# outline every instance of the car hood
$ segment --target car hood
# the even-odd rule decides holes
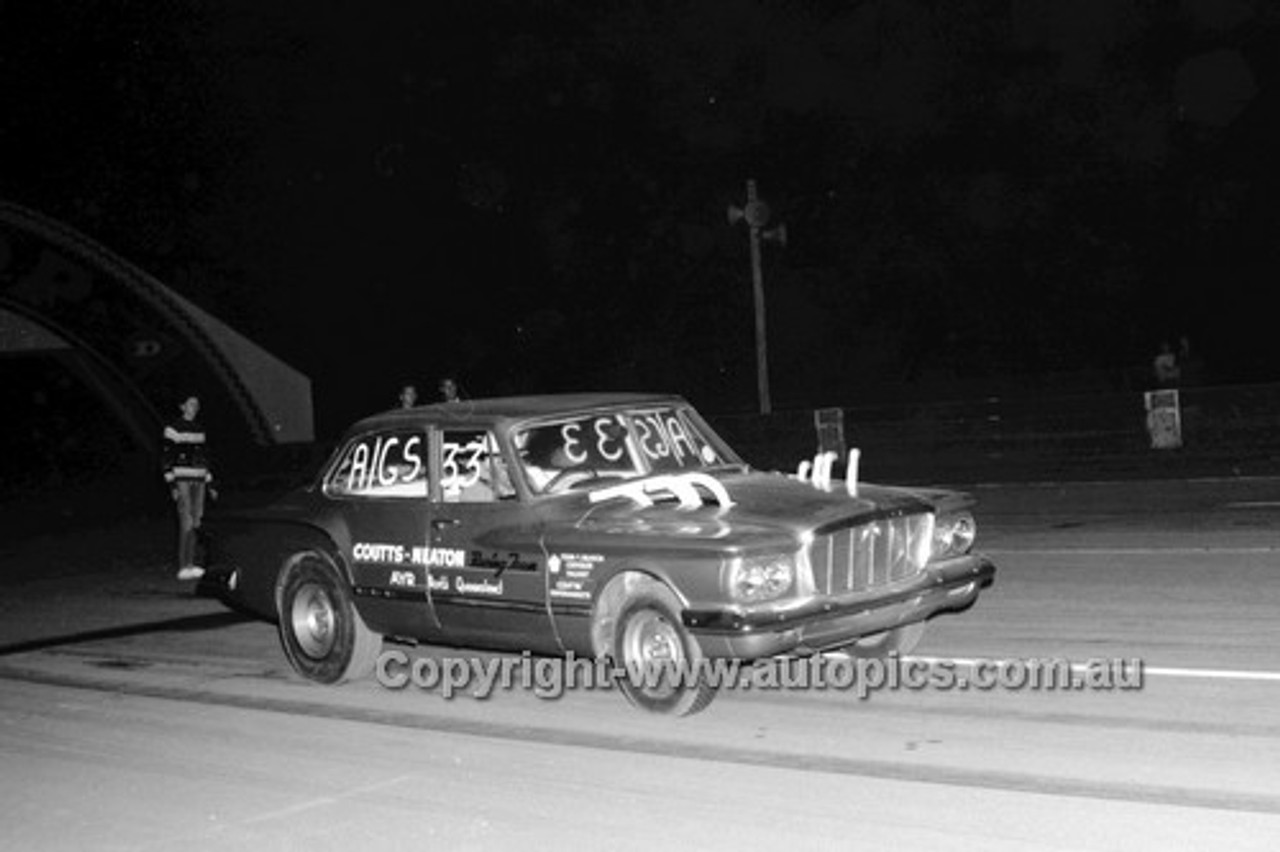
[[[860,485],[857,497],[848,494],[842,482],[836,481],[829,491],[781,474],[751,472],[717,475],[713,478],[723,486],[732,505],[719,506],[709,495],[697,505],[687,505],[656,487],[648,493],[654,504],[646,506],[617,489],[601,489],[576,526],[582,535],[594,533],[615,538],[620,534],[659,536],[721,547],[731,542],[735,547],[771,546],[806,533],[821,533],[862,523],[880,517],[929,511],[950,492],[920,491],[867,484]]]

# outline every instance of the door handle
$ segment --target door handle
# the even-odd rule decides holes
[[[461,522],[455,518],[441,518],[431,520],[431,525],[434,530],[441,530],[457,526]]]

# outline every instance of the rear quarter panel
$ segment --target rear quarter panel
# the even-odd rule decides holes
[[[229,576],[234,570],[236,578],[234,589],[224,589],[223,594],[228,603],[270,620],[276,619],[276,589],[281,570],[289,558],[296,554],[309,551],[325,552],[341,566],[338,547],[329,531],[319,524],[302,519],[264,513],[260,515],[233,515],[218,518],[206,523],[210,570],[214,575]]]

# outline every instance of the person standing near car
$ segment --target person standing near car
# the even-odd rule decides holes
[[[418,394],[416,386],[412,383],[403,385],[399,395],[399,406],[402,408],[411,408],[417,405]]]
[[[185,398],[179,406],[180,415],[165,425],[163,433],[163,459],[164,477],[176,506],[179,525],[177,575],[179,580],[195,580],[203,576],[204,569],[197,561],[197,536],[204,512],[206,494],[211,497],[217,496],[210,486],[213,478],[209,463],[206,432],[200,416],[200,399],[193,395]]]
[[[446,376],[440,379],[438,388],[441,402],[452,403],[460,401],[460,390],[457,382],[455,378],[451,376]]]
[[[1161,343],[1160,350],[1153,360],[1153,375],[1158,387],[1175,387],[1179,384],[1181,377],[1181,371],[1177,356],[1172,346],[1167,340]]]

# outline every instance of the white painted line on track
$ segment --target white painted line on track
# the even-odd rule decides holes
[[[1143,663],[1142,668],[1143,677],[1153,676],[1178,678],[1280,682],[1280,672],[1251,670],[1212,669],[1149,666]],[[1052,658],[965,658],[949,657],[909,656],[902,658],[931,664],[944,663],[969,667],[980,666],[1024,665],[1031,659],[1041,663]],[[1109,666],[1115,661],[1108,659],[1084,663],[1070,663],[1071,672],[1089,675],[1101,665]],[[1130,659],[1116,658],[1120,662],[1129,663]]]
[[[1163,667],[1143,667],[1144,676],[1159,676],[1198,679],[1219,679],[1280,682],[1280,672],[1237,670],[1198,669]]]
[[[1135,486],[1191,484],[1208,484],[1280,482],[1280,477],[1268,474],[1236,476],[1211,476],[1180,478],[1092,479],[1037,480],[1023,481],[1012,480],[968,483],[963,486],[976,489],[1059,488],[1077,486]]]
[[[980,552],[987,555],[1012,555],[1016,554],[1059,555],[1123,556],[1132,555],[1201,555],[1209,553],[1218,554],[1270,554],[1280,551],[1280,545],[1274,546],[1233,547],[1202,546],[1196,547],[1126,548],[979,548]]]

